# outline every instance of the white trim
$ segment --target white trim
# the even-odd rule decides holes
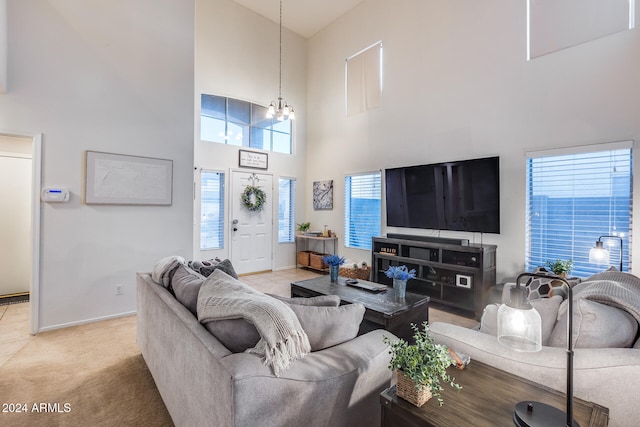
[[[625,149],[632,149],[634,141],[632,140],[627,140],[625,141],[621,141],[578,146],[549,149],[525,151],[526,158],[532,158],[556,156],[594,152],[601,151]]]
[[[138,314],[136,310],[132,311],[121,313],[113,315],[99,317],[87,319],[79,321],[71,322],[49,326],[40,329],[40,333],[41,332],[49,331],[59,329],[86,324],[93,323],[101,321],[108,320],[125,317]]]
[[[6,153],[10,156],[17,157],[31,158],[32,164],[32,177],[31,188],[32,192],[31,231],[31,251],[30,292],[30,312],[29,316],[30,320],[30,334],[34,335],[39,332],[40,277],[41,209],[40,193],[42,185],[41,181],[42,175],[42,133],[33,133],[17,131],[6,131],[0,130],[0,135],[27,139],[31,139],[31,154],[13,153]]]
[[[11,152],[0,152],[0,157],[20,158],[25,159],[30,159],[32,158],[32,154],[21,153]]]
[[[41,223],[41,200],[40,200],[42,172],[42,134],[39,133],[33,136],[32,149],[32,187],[33,191],[32,196],[32,249],[31,272],[30,309],[30,332],[33,336],[39,332],[40,283],[40,261]]]
[[[347,57],[345,61],[347,62],[355,57],[372,48],[376,46],[376,45],[380,45],[380,48],[382,48],[382,40],[380,40],[366,47],[354,54],[348,57]]]

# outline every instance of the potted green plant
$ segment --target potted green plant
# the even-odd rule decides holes
[[[304,223],[299,223],[297,224],[298,230],[301,234],[307,232],[310,228],[310,222],[302,222]]]
[[[410,325],[414,332],[415,344],[410,344],[402,339],[392,342],[388,337],[384,337],[384,342],[391,346],[390,351],[392,357],[389,364],[389,369],[397,371],[397,386],[396,391],[398,396],[419,407],[435,396],[440,407],[444,403],[440,393],[443,389],[441,382],[447,383],[456,390],[460,390],[461,386],[455,382],[455,378],[451,377],[447,372],[447,368],[452,364],[448,349],[444,345],[436,344],[428,332],[428,322],[422,322],[422,332],[415,323]]]
[[[547,261],[546,266],[555,274],[560,276],[565,277],[569,274],[573,267],[573,260],[569,259],[570,260],[564,260],[558,259],[554,261]]]

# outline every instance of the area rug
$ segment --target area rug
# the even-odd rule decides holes
[[[20,351],[0,367],[0,426],[10,426],[173,426],[172,422],[137,346],[135,339],[136,331],[135,316],[126,317],[67,328],[38,334]]]
[[[12,295],[6,296],[0,296],[0,306],[5,305],[20,303],[27,302],[29,301],[29,293],[25,293],[27,294]]]

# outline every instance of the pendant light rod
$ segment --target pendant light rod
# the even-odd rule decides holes
[[[284,101],[282,97],[282,0],[280,0],[279,21],[279,83],[278,96],[277,100],[271,102],[268,108],[266,116],[268,118],[273,118],[275,115],[280,122],[286,119],[295,120],[295,114],[293,108]]]

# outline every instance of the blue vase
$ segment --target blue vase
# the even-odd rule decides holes
[[[393,279],[393,288],[395,293],[397,297],[401,298],[405,298],[406,294],[406,290],[407,280],[395,279]]]
[[[338,279],[339,267],[338,265],[330,265],[329,267],[330,277],[330,281],[333,282],[337,282]]]

